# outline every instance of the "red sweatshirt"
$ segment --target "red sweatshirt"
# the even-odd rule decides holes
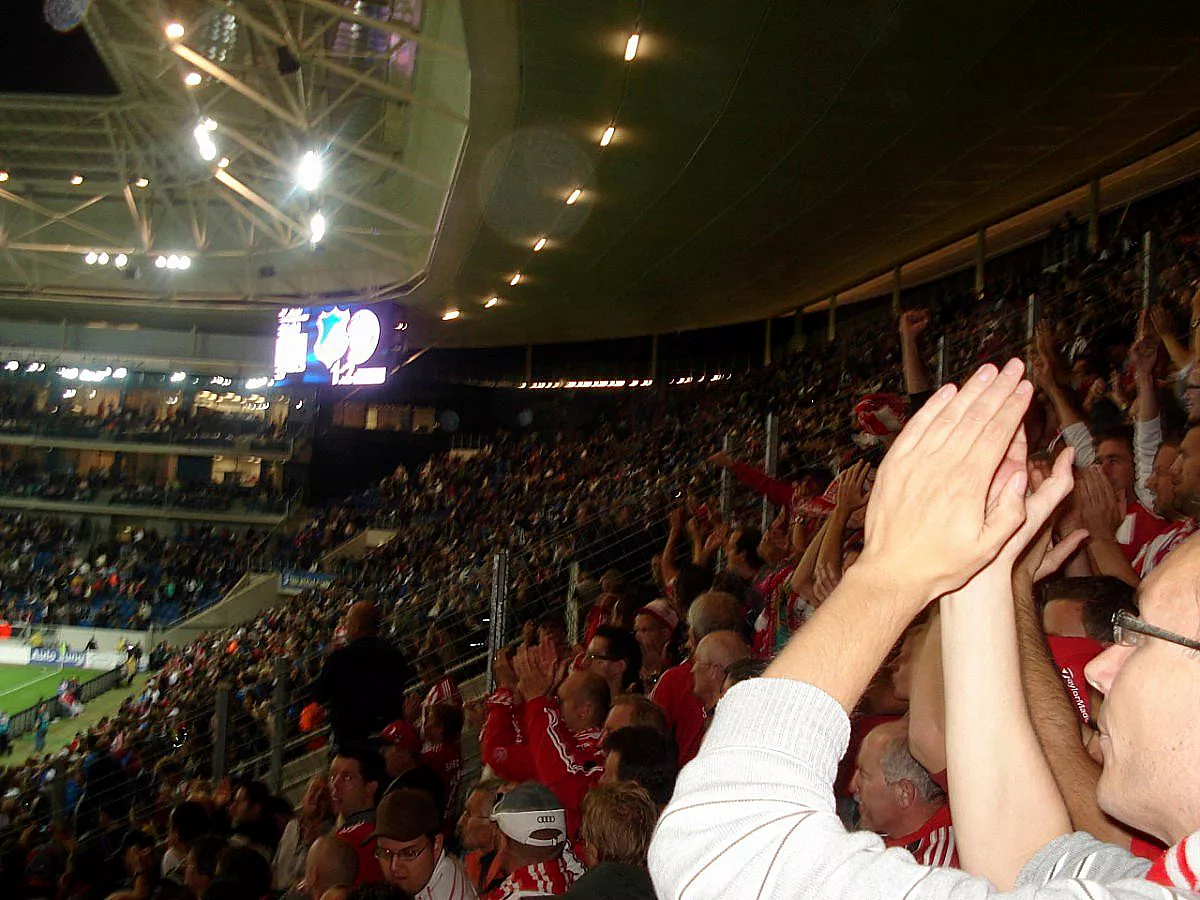
[[[563,722],[557,701],[549,697],[537,697],[525,702],[523,709],[523,725],[536,767],[536,780],[550,787],[564,806],[567,818],[568,836],[576,841],[581,821],[581,803],[585,793],[598,784],[603,771],[605,754],[601,745],[600,728],[588,728],[573,733]]]

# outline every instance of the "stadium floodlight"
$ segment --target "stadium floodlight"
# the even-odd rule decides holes
[[[636,57],[640,40],[640,36],[638,32],[634,32],[627,39],[624,56],[625,61],[633,61]]]
[[[310,239],[311,245],[315,245],[321,242],[326,232],[326,219],[319,210],[311,216],[309,223]]]
[[[460,317],[461,314],[459,310],[452,308],[443,313],[442,318],[443,321],[452,321]]]
[[[180,22],[172,21],[165,26],[164,31],[167,38],[173,41],[179,40],[183,38],[186,32],[184,27]]]
[[[582,189],[577,187],[569,193],[565,201],[567,205],[574,205],[579,199],[582,193]]]
[[[547,243],[547,239],[544,235],[535,242],[532,248],[534,252],[539,252],[544,249]]]
[[[116,367],[112,372],[112,377],[119,379],[123,379],[127,377],[128,371],[126,367]]]
[[[187,378],[187,373],[182,371],[176,371],[171,374],[169,379],[171,383],[179,383],[183,381]]]
[[[609,146],[615,135],[616,130],[615,125],[610,124],[603,133],[599,143],[599,146],[603,148]]]
[[[85,264],[90,265],[95,265],[98,260],[98,254],[94,251],[89,251],[84,257]]]
[[[320,155],[314,150],[308,150],[302,156],[297,169],[297,184],[303,190],[310,193],[316,191],[319,187],[323,178],[323,161]]]
[[[217,127],[215,121],[210,118],[205,118],[193,130],[193,134],[201,158],[206,161],[212,161],[217,158],[218,153],[216,145],[211,136]]]

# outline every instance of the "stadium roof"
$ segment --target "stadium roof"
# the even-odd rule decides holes
[[[417,344],[486,345],[613,337],[715,325],[786,313],[1123,166],[1200,129],[1200,27],[1191,4],[1174,2],[969,4],[907,1],[846,4],[744,0],[736,4],[576,0],[564,3],[516,2],[273,0],[94,0],[71,50],[9,22],[0,81],[0,217],[0,301],[6,315],[231,331],[267,331],[276,306],[322,295],[399,299],[408,305]],[[295,162],[306,149],[319,149],[328,164],[324,188],[311,196],[293,185]],[[226,170],[200,160],[193,130],[207,117]],[[84,264],[87,250],[128,253],[126,270]],[[308,243],[309,215],[320,207],[329,233],[315,251]],[[172,252],[194,259],[187,271],[157,269],[153,259]],[[187,27],[181,39],[164,37],[169,12]],[[627,37],[636,30],[641,39],[634,61],[623,60]],[[455,322],[438,321],[449,307],[463,311]],[[609,124],[616,126],[611,145],[598,145]],[[89,43],[102,66],[85,65]]]

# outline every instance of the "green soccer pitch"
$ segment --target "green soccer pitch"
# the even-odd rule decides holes
[[[74,677],[83,682],[103,672],[76,668],[62,669],[46,666],[0,665],[0,710],[11,716],[38,703],[42,699],[51,699],[55,697],[58,686],[64,677]]]

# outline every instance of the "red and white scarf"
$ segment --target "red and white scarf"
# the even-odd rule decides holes
[[[1154,861],[1146,877],[1149,881],[1168,887],[1175,887],[1193,891],[1200,891],[1200,832],[1196,832],[1171,847]]]

